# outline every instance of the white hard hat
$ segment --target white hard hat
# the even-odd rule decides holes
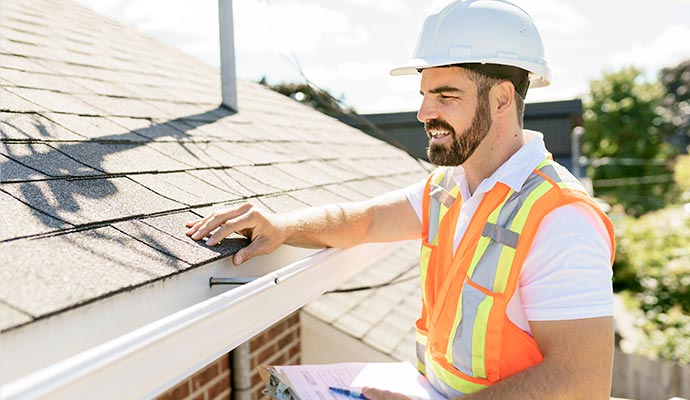
[[[438,13],[428,16],[423,23],[411,61],[391,70],[391,75],[414,74],[425,68],[459,64],[493,64],[520,68],[528,72],[530,87],[542,87],[550,84],[551,74],[548,64],[544,57],[544,50],[541,37],[532,19],[525,11],[513,4],[502,0],[468,0],[453,2]]]

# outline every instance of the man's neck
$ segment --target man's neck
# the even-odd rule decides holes
[[[470,194],[474,194],[475,191],[484,179],[488,178],[502,165],[506,162],[521,148],[525,141],[522,131],[518,126],[511,129],[498,129],[490,131],[471,157],[462,165],[465,172],[469,188]]]

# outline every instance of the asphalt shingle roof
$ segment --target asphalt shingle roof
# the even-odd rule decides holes
[[[410,361],[416,364],[415,335],[414,321],[418,318],[421,312],[421,290],[418,278],[419,241],[400,242],[396,251],[386,258],[376,263],[341,285],[340,289],[347,289],[374,286],[372,289],[342,293],[326,293],[303,308],[303,311],[390,357],[403,361]],[[374,287],[392,281],[397,283],[381,287]]]
[[[211,249],[185,236],[183,223],[221,207],[247,200],[276,212],[328,202],[358,200],[412,183],[427,174],[420,166],[401,151],[255,83],[238,81],[239,113],[220,107],[220,71],[67,0],[3,0],[0,18],[0,251],[0,330],[13,329],[40,319],[135,288],[234,253],[247,241],[234,237]],[[376,342],[374,330],[369,339]]]

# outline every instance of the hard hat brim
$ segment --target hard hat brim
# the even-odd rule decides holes
[[[469,63],[496,64],[513,66],[521,68],[529,72],[530,86],[532,88],[549,86],[551,79],[551,73],[546,61],[542,64],[516,59],[504,58],[483,58],[461,59],[454,57],[431,57],[427,58],[414,58],[390,71],[390,75],[395,76],[415,74],[419,73],[422,69]]]

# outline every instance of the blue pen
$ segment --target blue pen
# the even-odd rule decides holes
[[[329,387],[329,390],[337,394],[343,395],[351,398],[362,399],[366,400],[367,398],[361,393],[360,393],[346,389],[335,387]]]

